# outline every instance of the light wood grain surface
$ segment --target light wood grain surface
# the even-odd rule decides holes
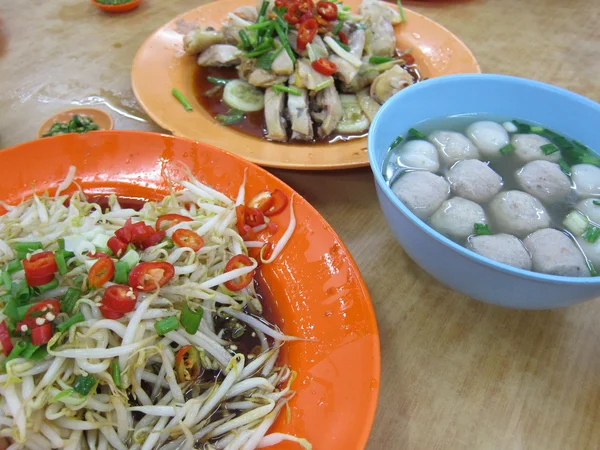
[[[530,312],[508,310],[485,305],[455,293],[438,284],[411,261],[395,241],[380,214],[369,169],[337,172],[308,173],[272,171],[313,203],[345,241],[359,265],[371,293],[380,326],[382,353],[382,377],[380,402],[368,449],[447,449],[574,450],[600,448],[600,305],[597,300],[563,310]],[[2,0],[0,10],[0,148],[33,139],[38,126],[48,116],[77,102],[115,109],[116,127],[159,131],[138,108],[130,87],[129,72],[134,54],[147,35],[174,16],[201,4],[202,0],[145,0],[137,12],[115,17],[101,13],[83,0]],[[600,101],[600,3],[596,0],[526,0],[405,1],[405,5],[440,22],[463,39],[476,55],[484,72],[511,74],[549,82]]]

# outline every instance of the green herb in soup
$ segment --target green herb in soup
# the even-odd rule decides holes
[[[74,115],[70,121],[65,123],[57,122],[53,124],[48,132],[43,135],[43,137],[48,137],[62,134],[75,133],[84,133],[100,129],[98,125],[90,118],[78,115]]]
[[[584,144],[541,125],[480,115],[466,115],[424,121],[397,137],[391,144],[383,167],[384,175],[394,192],[416,216],[444,235],[478,254],[521,269],[562,276],[596,276],[600,263],[600,157]]]

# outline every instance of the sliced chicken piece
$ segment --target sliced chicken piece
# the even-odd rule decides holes
[[[219,67],[234,66],[241,62],[240,56],[241,52],[237,47],[227,44],[215,44],[202,52],[198,57],[198,65],[203,66]]]
[[[317,131],[319,136],[323,137],[327,136],[333,132],[341,119],[343,114],[343,110],[339,95],[335,87],[332,85],[318,92],[313,103],[313,111],[311,114],[314,120],[321,124]]]
[[[319,51],[323,51],[325,54],[329,54],[329,50],[320,35],[316,34],[311,44],[311,46],[312,46],[319,49]]]
[[[257,87],[268,87],[277,84],[285,83],[289,77],[285,76],[279,76],[270,71],[261,68],[257,68],[248,75],[247,81],[251,84]]]
[[[215,44],[220,44],[225,43],[225,38],[222,33],[217,31],[211,27],[201,27],[191,31],[184,36],[183,40],[185,53],[192,55],[195,55],[205,50]]]
[[[394,56],[396,49],[396,39],[392,24],[386,19],[380,16],[372,22],[370,27],[366,31],[366,37],[365,48],[368,54],[371,55],[390,57]]]
[[[286,120],[284,116],[285,98],[285,93],[276,92],[273,88],[270,87],[265,90],[265,105],[264,109],[265,113],[265,120],[267,128],[266,138],[277,141],[287,141]]]
[[[289,55],[285,50],[282,50],[273,61],[271,68],[271,71],[278,75],[291,75],[294,71],[294,64]],[[278,42],[278,40],[275,41]]]
[[[297,61],[295,82],[296,86],[308,89],[312,91],[317,91],[334,84],[333,78],[319,73],[312,68],[311,62],[307,59],[301,59]]]
[[[258,11],[257,7],[246,5],[248,6],[242,6],[236,9],[233,13],[239,17],[247,21],[255,23],[258,18]]]
[[[347,85],[351,84],[354,79],[357,75],[360,70],[346,60],[337,55],[331,55],[329,59],[338,67],[336,73],[338,77],[343,83]]]
[[[388,100],[395,93],[413,84],[413,80],[410,74],[405,70],[396,64],[392,68],[377,76],[371,85],[370,91],[370,95],[381,104]]]
[[[398,10],[394,7],[382,1],[376,0],[363,0],[359,8],[359,14],[363,16],[364,20],[371,23],[381,17],[382,17],[394,25],[398,24],[402,22],[402,18]]]
[[[291,122],[292,134],[292,140],[313,140],[313,127],[312,120],[309,113],[308,95],[306,89],[300,89],[301,93],[300,95],[288,95],[287,104],[289,117]]]
[[[370,85],[373,81],[380,73],[377,69],[370,65],[364,64],[360,69],[356,75],[349,84],[342,84],[340,88],[342,92],[349,92],[356,93],[362,89]]]
[[[227,42],[236,44],[242,42],[239,34],[240,31],[253,24],[254,22],[246,20],[239,16],[233,13],[228,14],[229,19],[226,21],[221,30]]]
[[[365,47],[366,37],[365,30],[357,29],[351,33],[348,38],[348,44],[350,48],[350,53],[359,58],[361,58]]]

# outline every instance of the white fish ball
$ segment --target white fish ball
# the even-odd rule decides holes
[[[424,220],[428,219],[441,205],[448,197],[450,193],[450,187],[446,180],[442,177],[426,171],[413,171],[400,176],[398,180],[392,185],[392,190],[397,197],[418,217]]]
[[[553,162],[558,162],[561,157],[560,152],[555,152],[547,156],[541,148],[541,146],[552,143],[549,140],[542,136],[535,134],[514,134],[511,139],[511,143],[515,149],[514,154],[521,162],[525,163],[537,160],[545,160]]]
[[[489,213],[493,230],[495,225],[499,231],[520,237],[524,237],[537,230],[549,227],[550,223],[550,217],[544,207],[539,200],[527,193],[515,190],[500,192],[489,204]]]
[[[452,191],[457,195],[466,199],[479,203],[487,203],[501,190],[503,183],[501,176],[499,175],[484,162],[474,159],[458,161],[449,170],[447,174],[447,179],[451,186]]]
[[[457,241],[466,239],[474,233],[474,225],[478,223],[485,224],[487,223],[486,215],[482,207],[472,201],[459,197],[454,198],[444,201],[439,209],[433,215],[430,220],[430,224],[434,229],[448,237]]]
[[[479,151],[475,145],[466,137],[460,133],[452,131],[435,131],[428,136],[428,140],[438,149],[441,160],[448,165],[451,165],[458,161],[466,159],[478,159],[480,156]]]
[[[485,235],[471,236],[468,241],[467,248],[482,256],[489,258],[498,262],[522,269],[531,270],[532,264],[530,254],[519,239],[514,236],[507,234],[497,234],[495,235]]]
[[[499,150],[503,147],[509,144],[509,135],[502,125],[492,121],[479,121],[474,123],[473,123],[466,128],[466,135],[479,149],[481,154],[489,159],[500,155]]]
[[[571,182],[568,176],[563,172],[558,164],[543,160],[536,160],[528,163],[517,172],[516,177],[517,182],[523,190],[542,201],[547,203],[564,202],[571,192]]]
[[[437,172],[440,168],[438,152],[434,145],[424,140],[412,140],[403,144],[398,154],[398,158],[401,165],[411,168],[427,170],[433,172]]]
[[[578,164],[571,167],[571,178],[574,184],[578,196],[582,198],[593,197],[600,198],[600,168],[596,166],[588,164]]]
[[[571,238],[557,229],[546,228],[536,231],[523,240],[524,244],[531,254],[532,258],[532,270],[551,275],[580,277],[581,276],[589,276],[589,271],[587,267],[585,259],[581,251]]]

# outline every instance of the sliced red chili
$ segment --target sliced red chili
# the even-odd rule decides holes
[[[115,236],[123,242],[127,244],[131,242],[132,235],[131,232],[132,220],[130,217],[125,223],[123,227],[115,231]]]
[[[166,230],[179,223],[193,221],[193,219],[189,217],[177,214],[166,214],[159,217],[156,223],[156,231]]]
[[[127,313],[134,310],[137,300],[137,295],[131,286],[124,285],[111,285],[106,290],[102,299],[102,305],[111,310],[118,313]]]
[[[279,8],[286,7],[288,4],[288,0],[275,0],[275,7]]]
[[[312,42],[317,33],[318,29],[318,25],[317,21],[313,17],[300,24],[298,31],[297,43],[297,47],[298,51],[305,51],[307,44]]]
[[[237,220],[236,224],[238,232],[241,236],[243,234],[245,222],[245,206],[243,205],[239,205],[237,206],[236,207],[236,216]]]
[[[179,383],[196,380],[200,375],[201,369],[199,353],[195,347],[191,345],[185,345],[179,349],[176,355],[175,365],[176,367],[176,378]]]
[[[101,257],[94,264],[90,269],[88,275],[88,282],[90,287],[96,288],[100,288],[107,282],[111,280],[113,276],[115,271],[115,267],[114,263],[111,258],[107,257]]]
[[[286,195],[279,189],[275,189],[272,194],[274,202],[272,207],[265,212],[265,216],[270,217],[278,214],[282,212],[286,207],[289,201]]]
[[[50,341],[53,335],[53,325],[50,323],[45,323],[45,324],[37,327],[31,330],[31,340],[32,344],[37,346],[41,345],[46,344]]]
[[[319,15],[328,21],[332,21],[337,19],[338,12],[336,4],[331,2],[325,1],[321,1],[317,3],[317,11]]]
[[[268,231],[272,234],[276,234],[278,230],[279,227],[278,226],[275,222],[271,221],[268,224]]]
[[[265,223],[265,219],[264,214],[260,209],[256,208],[251,208],[247,207],[245,210],[245,224],[251,227],[255,227],[261,225]]]
[[[131,225],[131,238],[130,242],[137,247],[143,247],[143,243],[151,236],[155,234],[155,229],[141,221],[142,222],[137,222]]]
[[[118,238],[114,236],[110,238],[109,239],[107,243],[108,247],[118,259],[119,258],[126,252],[127,248],[127,243],[126,243],[122,241]]]
[[[107,254],[102,252],[96,252],[92,253],[88,253],[87,255],[88,257],[97,259],[102,258],[109,258],[111,257]]]
[[[146,292],[154,291],[157,287],[161,287],[168,283],[175,275],[175,270],[173,265],[167,262],[143,262],[134,267],[129,274],[128,281],[133,288]]]
[[[341,31],[339,31],[338,36],[341,42],[346,45],[348,44],[348,37],[345,32]]]
[[[260,254],[262,258],[266,260],[270,258],[273,252],[274,247],[272,243],[268,242],[261,248],[261,252]]]
[[[243,231],[243,233],[241,233],[241,237],[242,237],[244,241],[253,241],[257,239],[257,236],[253,229],[249,225],[245,225]]]
[[[142,240],[139,246],[143,249],[149,248],[150,247],[156,245],[161,242],[166,235],[165,231],[160,230],[148,235]]]
[[[224,286],[231,291],[238,291],[242,289],[252,282],[254,275],[254,270],[232,280],[228,281],[224,283]],[[239,254],[230,259],[226,265],[225,272],[230,272],[230,271],[244,267],[250,266],[253,264],[249,257],[243,254]]]
[[[172,236],[174,243],[180,247],[186,247],[191,248],[195,253],[202,248],[204,244],[204,241],[202,237],[193,231],[185,229],[177,229]]]
[[[124,317],[125,314],[120,312],[115,311],[107,307],[107,306],[103,304],[99,306],[99,309],[102,314],[105,318],[113,320],[117,320],[123,317]]]
[[[42,319],[46,322],[51,322],[60,312],[60,301],[56,299],[45,299],[31,306],[27,311],[23,320],[19,325],[26,325],[29,329],[33,329],[39,326],[36,322],[37,318]],[[19,326],[17,331],[21,331]],[[46,314],[52,314],[49,316]]]
[[[284,19],[289,23],[293,25],[298,24],[303,13],[300,9],[298,3],[294,3],[287,6],[287,11],[284,16]]]
[[[31,286],[40,286],[48,283],[52,281],[54,277],[54,274],[58,269],[54,253],[50,252],[41,252],[23,260],[23,265],[25,272],[25,276],[27,283]]]
[[[302,23],[314,17],[314,15],[312,11],[308,11],[303,13],[299,20],[299,23]]]
[[[405,54],[401,57],[403,61],[404,59],[405,64],[408,65],[413,65],[415,62],[414,56],[410,54]]]
[[[13,349],[14,346],[12,342],[8,328],[4,320],[0,325],[0,343],[2,346],[2,350],[5,356],[8,356]]]
[[[264,213],[274,204],[274,200],[270,191],[264,190],[258,193],[248,202],[247,206],[251,208],[256,208],[260,210]]]
[[[333,75],[337,70],[337,66],[331,61],[327,59],[323,58],[319,58],[311,63],[314,70],[326,76]]]

